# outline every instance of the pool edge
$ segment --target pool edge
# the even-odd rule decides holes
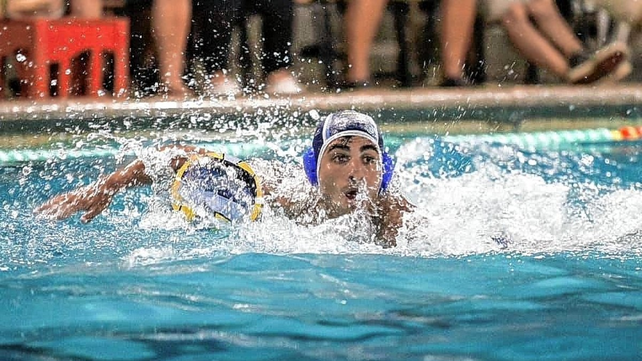
[[[434,88],[413,88],[408,90],[378,89],[334,94],[324,93],[314,93],[288,97],[273,97],[257,96],[232,100],[207,100],[201,99],[184,101],[150,98],[119,101],[110,98],[43,101],[10,100],[0,103],[0,135],[55,128],[61,119],[67,120],[61,127],[77,126],[82,127],[102,118],[113,119],[148,119],[164,117],[184,117],[188,115],[207,113],[215,116],[262,113],[266,110],[298,115],[314,111],[324,113],[342,109],[352,108],[371,113],[378,113],[385,124],[406,123],[410,122],[435,123],[447,122],[453,132],[458,128],[455,122],[476,121],[492,125],[508,125],[512,131],[518,130],[524,121],[536,119],[550,119],[555,116],[572,119],[591,117],[622,118],[639,118],[641,114],[642,88],[636,84],[615,84],[596,87],[584,86],[528,86],[456,88],[452,89]],[[569,126],[551,123],[549,129]]]

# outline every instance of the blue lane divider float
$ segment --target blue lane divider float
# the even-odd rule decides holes
[[[494,143],[515,145],[520,148],[533,150],[546,149],[556,149],[581,144],[593,144],[642,139],[642,127],[627,126],[614,130],[605,128],[578,130],[548,131],[544,132],[518,133],[473,134],[463,135],[447,135],[440,138],[444,141],[457,144],[464,143]],[[10,164],[31,161],[35,162],[46,161],[50,159],[71,159],[113,156],[121,153],[117,144],[112,147],[106,147],[87,149],[26,149],[0,150],[0,164]],[[222,152],[233,154],[238,157],[250,157],[268,149],[265,144],[239,143],[209,143]]]

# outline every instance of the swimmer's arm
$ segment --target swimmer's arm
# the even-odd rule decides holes
[[[84,211],[81,221],[85,223],[90,221],[105,210],[111,203],[114,196],[118,193],[133,186],[148,185],[154,182],[146,172],[145,165],[142,160],[135,160],[127,166],[101,178],[89,185],[55,197],[35,209],[35,212],[58,220],[65,219],[80,211]],[[181,150],[182,155],[177,155],[170,160],[169,166],[175,172],[182,166],[187,159],[189,154],[206,154],[207,150],[193,146],[177,145],[170,145],[157,149],[161,151],[171,149]]]
[[[264,196],[268,202],[270,202],[272,206],[276,206],[282,209],[289,218],[292,218],[294,213],[296,213],[297,204],[293,200],[288,197],[281,195],[276,195],[275,192],[278,186],[277,184],[270,180],[263,180],[262,185]]]
[[[152,179],[146,174],[144,162],[137,160],[124,167],[108,175],[102,177],[93,183],[64,194],[59,195],[54,197],[42,205],[35,209],[35,212],[46,216],[60,220],[65,219],[80,211],[85,211],[81,218],[82,223],[86,223],[90,221],[105,210],[111,203],[114,196],[121,191],[134,186],[143,185],[152,183]]]
[[[413,211],[413,206],[402,195],[392,195],[386,192],[382,197],[379,203],[379,216],[375,218],[378,222],[377,239],[380,244],[385,247],[392,247],[396,246],[396,238],[399,230],[403,225],[403,218],[404,214]]]
[[[266,203],[276,209],[280,209],[287,218],[297,221],[299,223],[307,223],[305,222],[301,222],[301,216],[310,215],[312,210],[317,208],[316,202],[316,198],[312,193],[307,193],[302,189],[297,194],[283,194],[288,192],[278,191],[280,184],[280,180],[268,179],[263,179],[262,186]]]
[[[174,150],[179,150],[185,154],[177,155],[171,159],[169,165],[175,173],[179,170],[188,159],[189,154],[199,154],[203,155],[208,153],[207,149],[202,148],[190,145],[184,145],[174,144],[161,147],[158,149],[159,151]]]

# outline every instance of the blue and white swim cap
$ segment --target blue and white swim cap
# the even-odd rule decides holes
[[[383,171],[380,192],[385,191],[391,181],[394,169],[394,161],[384,149],[384,145],[383,138],[374,119],[368,115],[351,110],[345,110],[328,115],[318,123],[313,139],[312,147],[303,154],[303,162],[305,171],[308,178],[312,185],[317,186],[320,166],[320,161],[328,145],[336,139],[348,136],[356,136],[365,138],[371,141],[375,146],[381,156],[382,167]]]
[[[217,219],[232,222],[247,220],[254,221],[259,217],[263,201],[263,195],[260,180],[248,164],[234,157],[212,152],[205,155],[192,155],[178,171],[171,192],[173,199],[173,208],[184,213],[189,221],[194,220],[205,213]]]

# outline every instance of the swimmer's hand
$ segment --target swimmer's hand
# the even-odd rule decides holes
[[[90,221],[105,210],[110,205],[114,195],[116,194],[118,190],[110,189],[106,182],[100,181],[88,186],[80,188],[65,194],[59,195],[51,199],[39,207],[35,209],[35,213],[58,220],[62,220],[70,217],[76,213],[82,211],[86,212],[81,216],[81,220],[84,224]]]
[[[151,184],[151,179],[144,172],[144,164],[139,161],[135,161],[126,167],[111,174],[89,185],[61,195],[56,196],[35,209],[34,212],[53,219],[62,220],[70,217],[76,213],[82,211],[86,212],[81,217],[81,222],[86,223],[90,221],[105,210],[111,203],[113,198],[118,192],[131,186],[143,184]]]

